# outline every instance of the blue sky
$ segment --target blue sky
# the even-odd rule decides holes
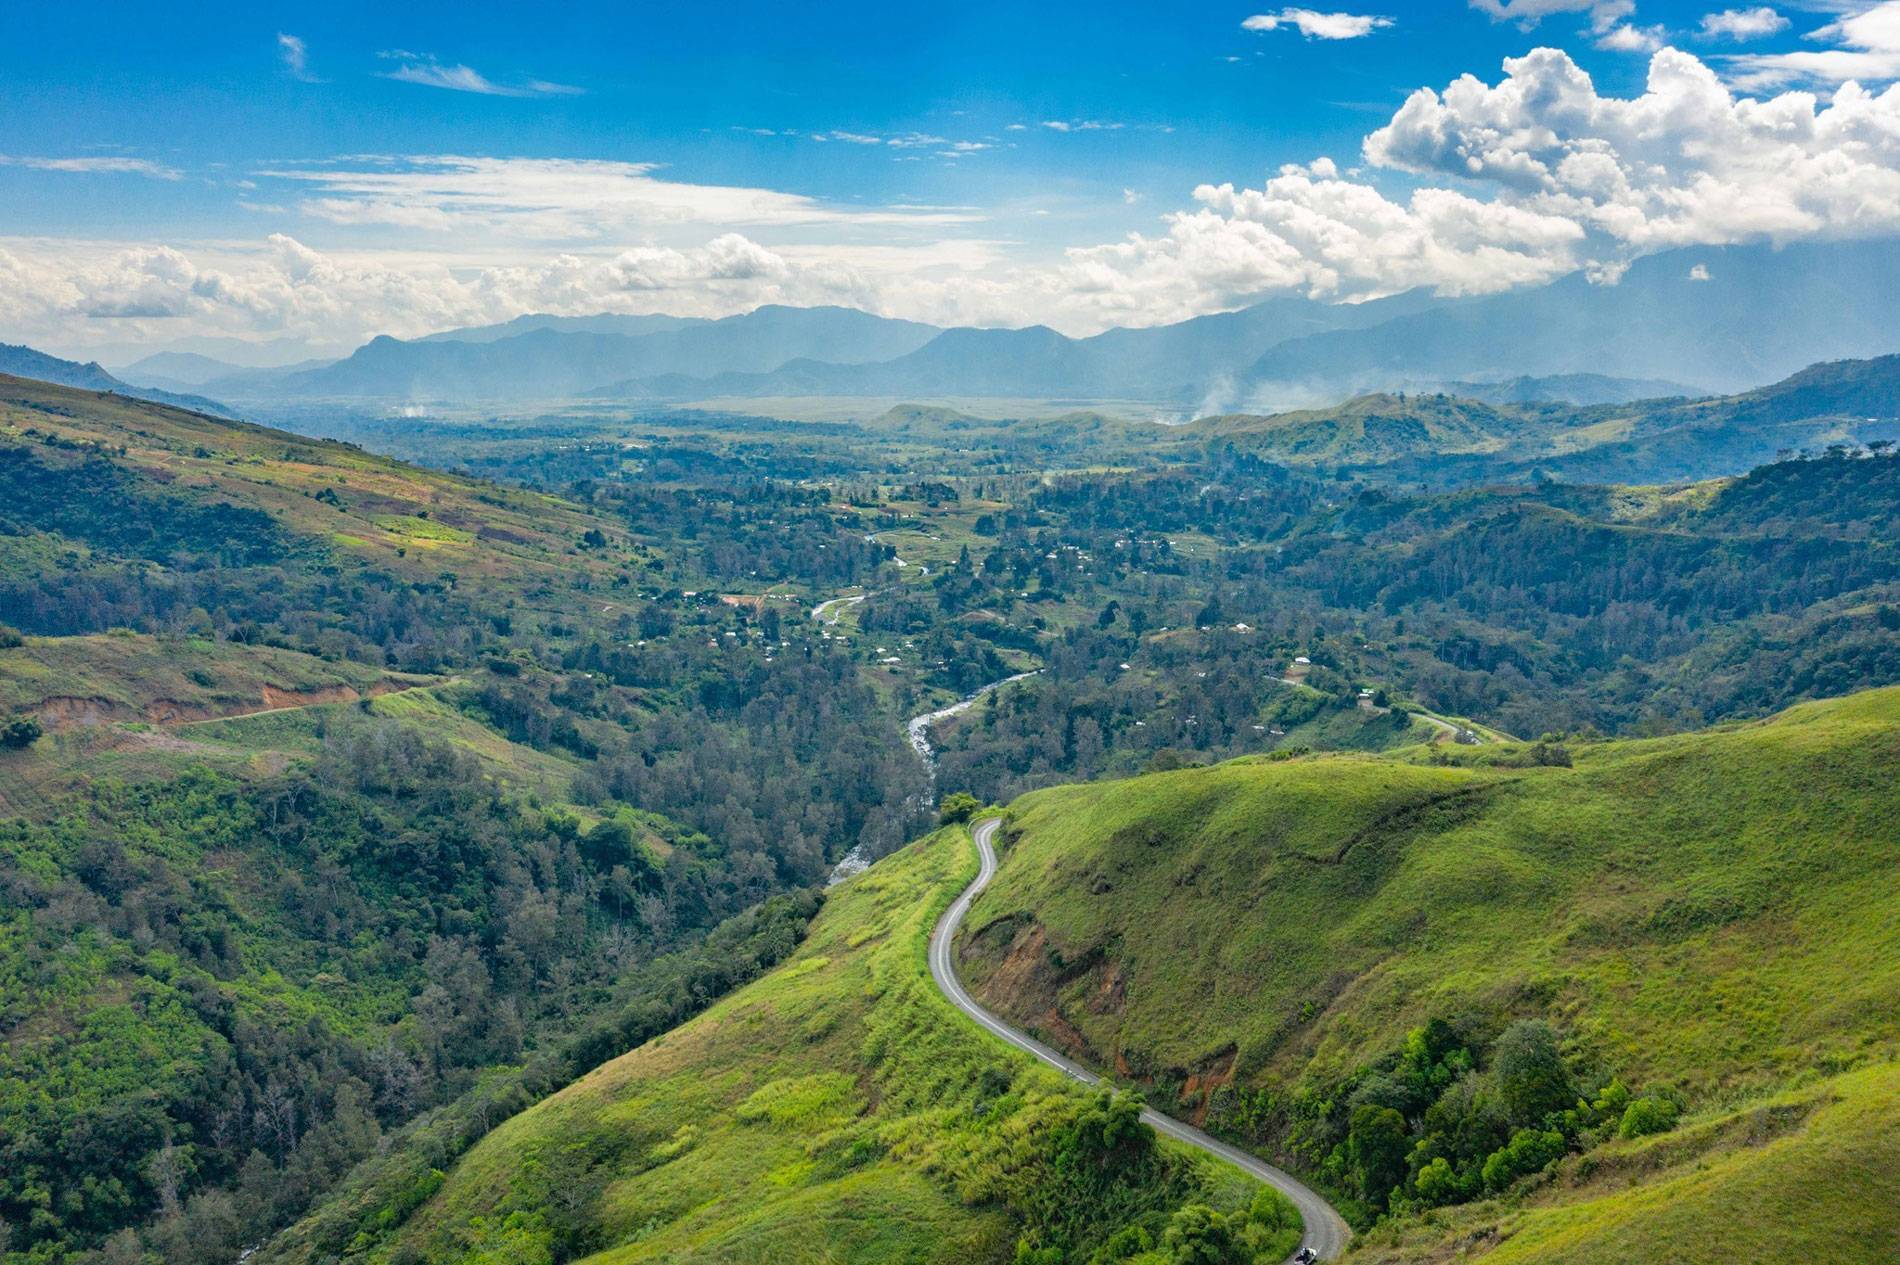
[[[721,312],[763,301],[848,301],[930,319],[1047,320],[1069,329],[1180,316],[1288,288],[1346,300],[1419,282],[1454,291],[1530,283],[1557,265],[1608,268],[1655,242],[1544,193],[1534,204],[1499,171],[1484,176],[1422,156],[1415,136],[1386,147],[1394,161],[1367,163],[1364,145],[1419,88],[1441,90],[1466,73],[1497,86],[1507,58],[1558,49],[1602,98],[1640,98],[1661,47],[1692,57],[1738,99],[1814,91],[1819,114],[1849,76],[1877,95],[1900,73],[1900,4],[1685,4],[1652,0],[1358,0],[1308,9],[1217,4],[568,4],[197,4],[184,16],[147,4],[10,5],[0,25],[0,283],[47,292],[0,321],[0,337],[115,348],[210,334],[337,345],[386,327],[404,333],[529,306]],[[1401,206],[1431,188],[1545,217],[1541,226],[1483,224],[1487,246],[1545,258],[1343,271],[1278,214],[1195,193],[1208,185],[1273,195],[1276,171],[1332,157],[1327,216],[1362,187]],[[1155,253],[1123,246],[1182,235],[1182,215],[1244,226],[1211,248],[1255,257],[1158,280]],[[1472,256],[1468,206],[1458,224],[1349,221],[1395,260],[1443,249]],[[1553,212],[1618,240],[1611,254],[1567,245]],[[1719,234],[1797,234],[1801,206]],[[1845,213],[1834,207],[1816,231],[1865,231]],[[1867,192],[1894,165],[1876,154]],[[1616,142],[1578,133],[1570,151]],[[399,276],[437,278],[405,291]]]

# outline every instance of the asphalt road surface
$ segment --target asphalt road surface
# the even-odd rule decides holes
[[[1079,1082],[1092,1086],[1102,1079],[1046,1045],[1008,1025],[977,1003],[960,983],[955,972],[952,947],[957,930],[973,902],[993,878],[997,863],[992,841],[1001,819],[991,818],[977,824],[972,834],[980,855],[980,873],[948,908],[932,935],[929,952],[930,969],[937,986],[958,1009],[996,1037],[1027,1052]],[[1284,1171],[1175,1119],[1151,1109],[1144,1111],[1141,1119],[1162,1133],[1230,1163],[1280,1191],[1297,1207],[1306,1225],[1301,1246],[1312,1248],[1320,1258],[1335,1258],[1342,1252],[1352,1232],[1340,1216],[1321,1196]]]

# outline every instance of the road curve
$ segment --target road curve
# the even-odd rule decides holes
[[[931,935],[928,963],[935,983],[952,1004],[987,1031],[1007,1043],[1025,1051],[1081,1083],[1095,1086],[1101,1078],[1044,1044],[1005,1023],[975,1001],[959,981],[954,968],[953,945],[956,932],[972,904],[994,876],[997,863],[992,841],[1001,818],[988,818],[975,826],[972,836],[980,855],[979,874],[948,908]],[[1350,1228],[1323,1198],[1291,1175],[1203,1132],[1149,1108],[1141,1114],[1144,1121],[1162,1133],[1230,1163],[1283,1193],[1298,1209],[1306,1225],[1301,1246],[1308,1247],[1324,1260],[1339,1256],[1351,1236]]]

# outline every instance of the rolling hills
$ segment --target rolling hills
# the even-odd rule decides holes
[[[919,775],[886,704],[817,635],[784,629],[810,652],[778,661],[745,609],[684,594],[707,583],[682,544],[693,526],[646,503],[634,512],[409,466],[352,447],[107,393],[0,376],[0,1221],[11,1252],[46,1261],[147,1252],[173,1262],[228,1260],[309,1206],[424,1112],[459,1111],[474,1134],[599,1063],[613,1043],[664,1029],[788,952],[811,909],[785,892],[820,879],[849,841],[901,833]],[[714,928],[763,902],[765,929],[717,939]],[[823,545],[864,544],[825,518]],[[779,716],[816,718],[790,733]]]
[[[1277,1151],[1389,1219],[1356,1250],[1355,1260],[1439,1259],[1454,1249],[1501,1260],[1610,1261],[1635,1248],[1679,1260],[1772,1259],[1814,1250],[1832,1260],[1883,1260],[1896,1238],[1893,1117],[1900,912],[1884,879],[1900,852],[1893,822],[1900,751],[1900,691],[1881,690],[1799,707],[1767,721],[1658,740],[1469,749],[1453,760],[1345,757],[1259,760],[1031,794],[1012,807],[1001,873],[972,912],[961,967],[974,992],[1005,1016],[1203,1118],[1208,1127]],[[1545,1107],[1512,1108],[1508,1044],[1531,1023],[1555,1035]],[[1555,1130],[1541,1158],[1491,1162],[1515,1130]],[[1656,1122],[1631,1126],[1624,1102],[1655,1101]],[[1390,1111],[1390,1161],[1371,1159]]]

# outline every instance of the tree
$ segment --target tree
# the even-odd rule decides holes
[[[12,719],[0,728],[0,746],[9,749],[21,749],[30,746],[42,736],[43,728],[36,716],[22,715]]]
[[[1541,1122],[1547,1114],[1565,1109],[1575,1101],[1577,1094],[1558,1046],[1557,1036],[1549,1024],[1541,1020],[1520,1020],[1506,1029],[1493,1047],[1493,1069],[1500,1097],[1514,1125],[1527,1126]]]
[[[968,821],[982,807],[982,802],[971,793],[959,791],[945,796],[940,805],[939,819],[942,824],[947,825]]]
[[[1365,1104],[1353,1110],[1347,1145],[1347,1161],[1359,1182],[1362,1193],[1370,1201],[1381,1204],[1391,1191],[1404,1180],[1409,1146],[1405,1119],[1399,1112],[1389,1107]]]

